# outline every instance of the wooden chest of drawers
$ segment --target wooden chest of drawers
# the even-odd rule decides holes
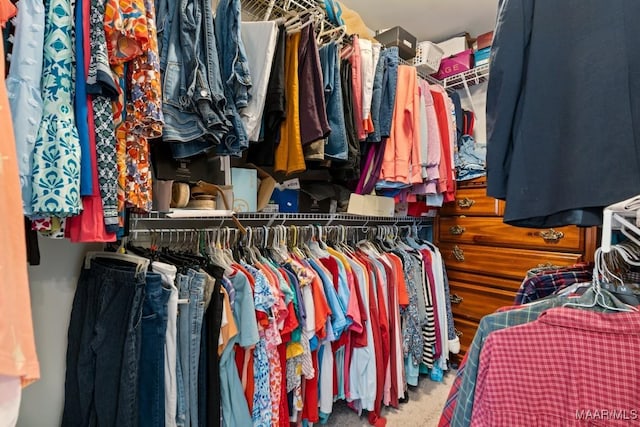
[[[452,298],[452,308],[456,328],[460,334],[462,354],[467,351],[482,317],[493,312],[499,307],[512,305],[517,291],[528,270],[535,267],[547,265],[569,265],[582,261],[591,261],[596,247],[596,229],[571,226],[549,229],[537,229],[514,227],[502,222],[503,202],[486,196],[485,178],[459,183],[455,201],[442,207],[435,221],[434,239],[443,256],[447,270]]]

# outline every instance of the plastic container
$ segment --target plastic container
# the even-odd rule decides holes
[[[419,70],[428,74],[433,74],[439,70],[441,61],[444,54],[444,51],[438,46],[436,44],[429,41],[424,41],[417,44],[416,52],[416,56],[414,59],[414,64]]]

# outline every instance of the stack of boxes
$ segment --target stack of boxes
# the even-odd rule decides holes
[[[397,46],[402,60],[411,61],[419,70],[431,75],[436,79],[441,80],[449,77],[489,63],[490,53],[493,36],[493,31],[482,34],[473,39],[468,33],[461,33],[439,43],[433,43],[429,41],[417,42],[415,37],[400,26],[378,32],[375,38],[386,47]]]

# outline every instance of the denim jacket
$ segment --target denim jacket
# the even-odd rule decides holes
[[[185,158],[207,151],[221,142],[231,129],[231,112],[228,107],[220,75],[212,9],[210,0],[158,0],[156,5],[157,15],[159,47],[161,54],[161,66],[163,73],[163,110],[165,117],[163,139],[170,142],[174,158]]]

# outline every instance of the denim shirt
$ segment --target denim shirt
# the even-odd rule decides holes
[[[45,9],[42,1],[34,0],[21,0],[17,6],[19,10],[16,20],[16,29],[12,62],[6,84],[15,138],[22,195],[23,203],[23,213],[28,216],[32,214],[32,184],[31,173],[34,147],[43,111],[43,103],[41,95],[40,84],[42,75],[44,44],[44,19]]]

